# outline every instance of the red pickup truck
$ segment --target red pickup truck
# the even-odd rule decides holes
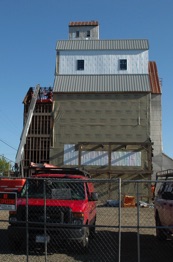
[[[85,251],[88,249],[90,237],[95,233],[96,213],[96,201],[98,200],[98,196],[94,189],[92,179],[85,172],[75,168],[57,168],[53,169],[38,170],[37,173],[26,179],[26,182],[21,190],[18,194],[17,201],[17,210],[9,212],[9,225],[8,230],[10,247],[14,249],[19,249],[22,243],[36,245],[54,244],[65,241],[78,243]]]

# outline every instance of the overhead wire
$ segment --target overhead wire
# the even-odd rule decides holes
[[[1,139],[0,140],[0,141],[14,150],[17,151],[17,149],[11,146],[7,143]]]
[[[9,159],[3,155],[0,155],[0,157],[2,157],[6,159],[7,161],[15,163],[14,161]]]

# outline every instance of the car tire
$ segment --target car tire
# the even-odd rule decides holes
[[[156,236],[158,240],[162,240],[162,241],[167,239],[167,234],[168,236],[167,230],[163,228],[158,228],[158,227],[163,225],[161,224],[160,219],[158,213],[156,216]]]

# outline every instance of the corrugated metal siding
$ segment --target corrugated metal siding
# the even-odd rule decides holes
[[[61,40],[57,42],[57,44],[56,49],[60,51],[61,50],[147,50],[149,49],[149,45],[148,40],[144,39],[130,39],[132,40],[126,39],[128,40],[77,40],[79,41],[73,40]]]
[[[147,74],[142,74],[140,75],[60,75],[56,76],[54,84],[54,88],[53,92],[63,93],[70,92],[74,93],[77,92],[109,92],[107,93],[114,92],[150,92],[150,88],[149,75]]]
[[[97,26],[98,25],[98,21],[85,21],[87,22],[83,21],[79,21],[75,22],[71,22],[70,21],[69,26]]]
[[[161,94],[161,88],[158,74],[157,67],[156,63],[153,60],[152,62],[150,61],[148,65],[148,69],[150,78],[151,89],[152,93],[157,94]]]

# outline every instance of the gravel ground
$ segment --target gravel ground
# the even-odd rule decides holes
[[[58,262],[56,261],[65,262],[79,261],[84,262],[100,262],[104,261],[113,262],[151,262],[155,261],[160,262],[166,261],[167,262],[172,262],[172,258],[170,256],[172,253],[172,248],[173,242],[169,240],[169,241],[160,242],[155,238],[154,209],[152,208],[140,208],[139,213],[137,207],[125,208],[121,208],[121,235],[119,232],[119,209],[114,207],[97,207],[97,226],[96,230],[97,232],[95,238],[91,240],[90,245],[89,252],[85,254],[78,252],[75,247],[67,245],[51,245],[48,249],[47,256],[45,253],[41,254],[38,251],[30,250],[28,258],[23,250],[14,254],[11,252],[8,246],[8,236],[7,232],[8,222],[8,211],[0,211],[0,261],[7,262],[12,261],[16,262],[29,261],[40,262],[38,261]],[[121,241],[119,243],[119,236],[121,237]],[[119,248],[121,252],[119,255]]]

